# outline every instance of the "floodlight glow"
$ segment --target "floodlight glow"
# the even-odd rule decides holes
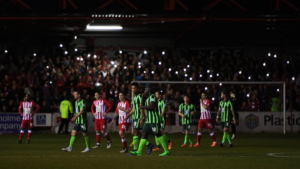
[[[111,64],[114,65],[114,61],[111,61]]]
[[[83,58],[80,58],[80,61],[83,61]]]
[[[60,47],[63,47],[63,44],[60,44]]]
[[[120,50],[119,53],[122,54],[122,50]]]
[[[266,76],[269,77],[269,73],[267,73]]]
[[[97,58],[97,55],[94,55],[94,58]]]
[[[219,76],[218,72],[216,75],[217,76]]]
[[[277,92],[279,92],[279,89],[277,89]]]
[[[247,94],[247,98],[248,97],[251,95]]]
[[[289,64],[289,61],[287,61],[287,64]]]
[[[190,77],[189,80],[192,81],[192,77]]]
[[[263,66],[266,66],[266,63],[263,63]]]
[[[219,86],[222,86],[222,83],[219,83]]]
[[[184,68],[183,70],[185,73],[186,69],[186,68]]]
[[[213,101],[216,99],[213,97],[212,100]]]
[[[154,74],[154,71],[151,71],[152,74]]]
[[[77,60],[80,60],[79,56],[78,58],[77,56]]]
[[[248,79],[251,80],[251,77],[249,75]]]
[[[167,70],[171,71],[173,69],[170,68]]]
[[[201,77],[202,77],[202,74],[198,75]]]
[[[124,69],[127,69],[126,65],[125,67],[124,65]]]
[[[144,74],[146,74],[146,71],[144,71]]]
[[[65,51],[65,55],[69,54],[67,53],[69,52]]]
[[[138,65],[141,65],[141,62],[138,62]]]
[[[210,73],[210,70],[207,70],[207,73]]]
[[[271,53],[268,53],[268,56],[271,56]]]
[[[166,52],[162,51],[162,55],[165,55],[165,53]]]
[[[189,66],[191,65],[187,65],[187,68],[191,67]]]
[[[275,54],[274,57],[275,58],[278,56]]]
[[[36,53],[34,53],[33,56],[36,56]]]
[[[114,65],[115,69],[117,66],[118,65]]]
[[[205,87],[205,90],[207,90],[207,87]]]
[[[187,77],[187,74],[185,74],[185,77]]]
[[[141,67],[142,66],[138,66],[139,70]]]
[[[8,53],[7,49],[6,51],[5,49],[5,53]]]
[[[74,36],[75,41],[77,38],[77,36]]]
[[[175,71],[175,74],[178,74],[178,71]]]
[[[212,75],[208,76],[211,78],[212,78]]]
[[[242,74],[242,71],[239,71],[239,74]]]
[[[77,50],[79,49],[75,48],[75,52],[79,51]]]
[[[87,57],[90,57],[92,55],[88,54]]]
[[[293,82],[295,79],[295,77],[292,77]]]
[[[144,52],[145,56],[147,53],[147,51],[145,49]]]
[[[161,65],[161,62],[157,63],[160,65]]]
[[[121,26],[92,26],[88,24],[86,27],[87,30],[121,30],[124,28]]]

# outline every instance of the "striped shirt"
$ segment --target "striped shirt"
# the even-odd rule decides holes
[[[158,102],[158,111],[160,117],[166,107],[165,101],[163,99],[159,101]],[[163,122],[166,121],[166,114],[165,112],[164,116],[161,117],[161,121]]]
[[[112,106],[107,100],[103,99],[99,99],[101,100],[95,100],[92,105],[91,108],[92,113],[97,115],[96,116],[95,119],[105,119],[105,116],[104,118],[103,114],[109,112],[112,108]]]
[[[201,113],[200,119],[204,120],[209,119],[211,119],[210,106],[210,100],[208,99],[204,100],[203,101],[204,105],[208,106],[206,110],[203,106],[202,103],[200,103]]]
[[[122,102],[122,101],[119,102],[116,109],[115,113],[119,114],[119,124],[128,123],[130,123],[130,119],[128,117],[127,121],[124,121],[125,117],[126,119],[127,113],[125,111],[119,110],[118,106],[119,108],[119,106],[125,109],[126,110],[131,110],[129,102],[126,100]]]
[[[158,113],[158,109],[157,100],[154,94],[152,94],[146,99],[145,106],[149,106],[153,101],[155,104],[155,106],[153,110],[146,110],[146,114],[147,118],[145,123],[154,124],[159,124],[160,122],[160,118]]]
[[[27,102],[26,100],[25,102],[21,102],[20,106],[19,107],[19,112],[22,116],[23,114],[23,120],[32,120],[32,118],[33,114],[37,112],[40,108],[41,107],[34,102],[32,101]],[[34,111],[33,109],[35,106],[36,110]]]
[[[134,96],[132,101],[131,102],[131,106],[133,110],[134,108],[133,118],[132,116],[133,120],[137,120],[140,119],[141,116],[141,112],[139,108],[141,103],[142,97],[141,99],[141,94],[137,94],[139,95]]]
[[[220,101],[219,106],[219,107],[221,110],[221,122],[229,122],[231,118],[231,112],[232,114],[231,110],[233,107],[231,102],[229,101],[231,100],[226,100],[228,101]]]
[[[187,105],[183,103],[181,105],[180,103],[179,110],[181,110],[181,113],[185,115],[185,117],[182,117],[182,125],[191,124],[192,122],[192,117],[191,113],[194,111],[196,111],[195,106],[193,104],[189,104]]]
[[[77,123],[75,124],[86,124],[87,120],[86,104],[85,100],[83,99],[81,100],[78,102],[79,101],[75,101],[75,113],[77,116],[80,112],[82,108],[84,108],[84,112],[78,117],[77,118],[75,122]]]

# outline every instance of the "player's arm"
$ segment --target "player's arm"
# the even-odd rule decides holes
[[[119,110],[117,106],[115,113],[115,116],[113,118],[111,122],[111,125],[113,125],[114,121],[117,119]]]
[[[23,116],[22,109],[22,101],[19,107],[19,112],[21,116]]]
[[[163,117],[165,115],[166,111],[165,101],[164,103],[163,101],[162,107],[163,105],[163,110],[160,116]]]
[[[40,107],[41,106],[37,105],[34,101],[32,105],[36,108],[34,112],[33,111],[33,115],[39,111]]]
[[[179,112],[178,112],[180,116],[185,117],[185,116],[186,115],[182,114],[182,103],[179,108]]]
[[[104,114],[102,115],[106,116],[106,115],[112,108],[112,104],[110,104],[107,100],[103,100],[105,105],[109,106],[108,107],[108,108]]]
[[[207,105],[205,105],[203,101],[205,100],[200,99],[200,101],[204,109],[208,109],[209,105],[209,101]]]
[[[216,122],[219,123],[220,115],[221,109],[220,106],[217,113]]]
[[[72,115],[74,113],[73,108],[73,106],[71,102],[69,100],[68,104],[69,110]]]
[[[80,112],[74,117],[71,119],[71,122],[74,122],[78,117],[84,113],[85,109],[84,107],[82,108],[81,108]]]
[[[126,121],[134,112],[134,108],[131,109],[131,110],[127,115],[124,120]]]
[[[231,109],[232,114],[234,122],[235,125],[236,123],[236,119],[234,110],[232,104],[230,103],[229,105]]]
[[[141,109],[151,110],[155,109],[156,103],[156,99],[155,98],[151,98],[149,106],[145,106],[145,99],[146,98],[142,97],[141,106],[138,108]]]
[[[95,109],[94,102],[93,102],[91,107],[91,111],[94,116],[96,117],[96,114],[94,110]]]
[[[122,108],[124,107],[118,106],[118,109],[123,111],[127,113],[130,113],[131,111],[127,109]]]

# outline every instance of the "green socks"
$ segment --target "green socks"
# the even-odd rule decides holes
[[[162,136],[158,138],[158,139],[162,146],[165,152],[169,153],[168,147],[164,137]]]
[[[188,139],[188,135],[185,135],[184,144],[186,144]]]
[[[231,144],[231,140],[230,135],[227,131],[227,139],[229,143],[230,144]]]
[[[86,136],[85,138],[86,148],[90,148],[90,141],[89,136]]]
[[[73,147],[73,145],[75,141],[75,136],[71,136],[69,147]]]
[[[171,142],[169,138],[168,138],[166,134],[163,135],[163,136],[166,142],[167,141],[169,144]]]
[[[133,146],[134,150],[137,150],[138,149],[139,141],[139,139],[140,141],[139,136],[133,136],[133,144],[134,148]]]
[[[222,143],[224,144],[226,140],[227,137],[228,139],[227,135],[230,137],[228,133],[229,132],[224,132],[223,135]],[[229,139],[230,139],[230,138],[229,137]]]
[[[139,148],[137,152],[141,154],[144,147],[146,145],[147,139],[141,139],[139,146]]]
[[[147,139],[145,146],[146,144],[148,147],[149,142]]]
[[[155,137],[155,141],[158,148],[160,148],[160,142],[158,138],[157,137],[156,135]]]
[[[188,135],[188,139],[190,143],[191,144],[192,144],[192,140],[190,139],[190,135]]]

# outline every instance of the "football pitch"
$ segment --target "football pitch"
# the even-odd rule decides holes
[[[258,134],[237,134],[236,139],[232,140],[234,147],[230,148],[210,147],[212,141],[210,137],[207,133],[203,133],[201,141],[201,147],[185,148],[180,147],[184,139],[184,134],[168,134],[169,138],[173,141],[173,147],[171,151],[171,156],[163,157],[159,157],[158,154],[163,152],[153,152],[148,156],[146,146],[144,149],[143,155],[139,157],[118,153],[122,148],[121,138],[116,133],[110,134],[113,143],[111,149],[106,149],[106,138],[101,134],[101,145],[99,149],[91,149],[92,151],[88,153],[80,153],[85,147],[84,139],[80,133],[76,136],[76,140],[73,149],[72,153],[63,152],[61,148],[67,147],[69,143],[70,135],[66,134],[59,135],[51,134],[33,134],[30,145],[26,143],[26,134],[22,144],[17,144],[18,139],[18,135],[0,135],[0,168],[6,169],[13,168],[28,168],[32,169],[39,168],[43,169],[76,168],[87,169],[98,168],[123,168],[121,169],[130,168],[152,168],[156,169],[161,168],[180,168],[184,169],[209,168],[281,168],[298,168],[300,157],[300,134],[266,134],[262,133]],[[91,140],[91,146],[95,146],[95,134],[89,133]],[[216,133],[217,142],[221,142],[222,137],[222,133]],[[132,140],[132,135],[128,134],[127,138],[129,146]],[[154,136],[149,136],[148,140],[154,144]],[[192,140],[196,142],[196,135],[191,135]],[[128,148],[132,151],[132,146]]]

